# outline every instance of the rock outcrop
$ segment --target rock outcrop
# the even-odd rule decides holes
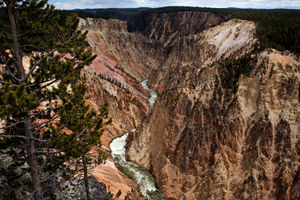
[[[83,31],[88,30],[87,40],[92,48],[93,53],[97,56],[91,65],[85,68],[82,77],[86,82],[88,89],[88,102],[95,110],[106,101],[109,102],[109,115],[113,120],[111,124],[107,126],[101,138],[102,148],[110,153],[109,145],[112,140],[130,130],[141,125],[143,120],[149,113],[150,109],[148,101],[149,95],[147,91],[139,84],[150,75],[151,71],[159,66],[163,59],[164,53],[160,43],[145,36],[139,33],[128,33],[126,22],[115,19],[106,20],[102,19],[92,19],[88,18],[87,20],[81,19],[79,26]],[[126,195],[133,199],[142,199],[137,193],[136,185],[117,170],[113,163],[111,158],[108,158],[107,163],[96,167],[92,170],[92,175],[108,186],[108,190],[116,194],[120,189],[122,192],[121,199],[124,199]]]
[[[56,195],[56,199],[64,200],[81,199],[86,199],[86,194],[84,182],[82,179],[78,179],[74,178],[68,181],[60,181],[60,184],[57,185],[59,185],[61,189],[54,195]],[[108,200],[110,199],[106,188],[106,185],[101,182],[98,182],[93,176],[89,176],[88,178],[90,189],[90,198],[94,200]]]
[[[97,57],[90,66],[86,67],[83,77],[88,85],[90,98],[89,102],[95,109],[105,101],[110,103],[109,109],[110,115],[113,119],[113,123],[104,134],[103,139],[104,146],[108,147],[111,139],[120,135],[140,125],[143,119],[149,114],[148,95],[147,91],[139,83],[147,78],[153,69],[157,69],[163,59],[164,53],[159,42],[150,39],[139,33],[128,33],[126,22],[115,19],[106,20],[102,19],[92,19],[88,18],[87,20],[80,19],[80,27],[84,30],[88,30],[87,39]]]
[[[113,123],[103,135],[102,142],[107,151],[111,139],[137,127],[137,132],[129,134],[127,148],[127,158],[150,170],[157,180],[157,185],[168,197],[178,199],[226,199],[230,200],[249,199],[299,199],[300,135],[300,108],[299,104],[300,60],[290,52],[280,52],[270,48],[261,52],[255,51],[258,42],[255,36],[256,27],[253,22],[235,19],[227,21],[227,17],[210,13],[190,12],[180,12],[178,13],[154,13],[139,22],[129,22],[130,33],[127,29],[127,23],[118,20],[88,19],[80,22],[82,28],[89,31],[88,41],[97,57],[93,64],[85,69],[83,76],[87,81],[91,98],[89,102],[95,109],[106,100],[110,103],[110,115],[113,119]],[[148,103],[149,94],[141,87],[140,82],[149,78],[148,85],[159,92],[158,99],[152,110]],[[102,182],[100,170],[94,169],[96,178]],[[115,175],[115,171],[110,168],[105,175],[107,177]],[[125,180],[120,180],[118,175],[118,182],[132,184]],[[111,182],[107,184],[114,187],[118,184]]]
[[[294,54],[268,49],[259,53],[252,53],[257,41],[255,37],[255,23],[234,19],[200,33],[182,37],[173,42],[171,51],[161,68],[154,71],[150,78],[150,84],[160,92],[158,100],[145,124],[129,137],[128,146],[128,158],[149,169],[155,176],[159,187],[168,197],[178,199],[226,199],[230,200],[249,199],[299,199],[300,135],[300,93],[299,89],[300,75],[300,60]],[[251,54],[245,57],[241,56]]]
[[[129,31],[135,31],[140,32],[149,37],[157,40],[162,43],[165,47],[173,41],[184,35],[199,33],[206,29],[217,25],[224,21],[228,20],[228,16],[213,13],[209,12],[201,12],[191,11],[177,12],[163,13],[157,12],[151,13],[151,11],[148,13],[142,13],[138,15],[129,21]]]
[[[105,30],[114,31],[127,31],[127,23],[124,21],[119,20],[115,19],[111,19],[105,20],[106,19],[88,18],[84,19],[80,18],[79,21],[79,29],[87,29],[91,30],[92,29],[96,31],[101,31]]]

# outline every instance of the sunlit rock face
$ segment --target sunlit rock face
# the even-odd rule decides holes
[[[220,24],[220,23],[225,21],[229,18],[223,15],[206,12],[183,11],[185,12],[156,13],[152,13],[144,15],[137,15],[136,17],[129,21],[129,31],[135,31],[140,32],[147,36],[156,40],[162,43],[165,47],[181,36],[198,33],[213,26]]]
[[[86,68],[83,77],[87,82],[90,97],[89,104],[96,109],[106,100],[110,103],[110,112],[113,122],[101,138],[104,148],[108,148],[112,139],[137,127],[135,132],[128,135],[126,158],[149,170],[155,176],[158,188],[168,197],[178,199],[225,199],[230,200],[251,199],[300,199],[299,169],[300,163],[300,127],[300,105],[299,101],[300,59],[291,53],[268,49],[250,56],[250,67],[236,71],[224,68],[223,62],[225,58],[238,59],[243,55],[251,53],[258,41],[255,36],[256,27],[253,22],[235,19],[227,21],[226,17],[209,13],[180,12],[149,16],[148,25],[143,28],[129,24],[131,33],[127,31],[127,23],[117,20],[81,20],[81,27],[88,31],[88,41],[97,57],[91,66]],[[149,89],[158,91],[156,103],[150,103]],[[144,80],[148,80],[145,87]]]
[[[248,21],[234,19],[199,33],[182,37],[172,42],[170,52],[161,67],[153,72],[149,78],[150,86],[160,92],[151,114],[143,125],[134,134],[129,135],[127,147],[129,159],[150,170],[154,175],[161,190],[169,197],[177,199],[277,199],[299,199],[300,133],[300,107],[299,99],[300,65],[299,58],[289,52],[280,52],[273,49],[269,49],[251,56],[251,68],[246,72],[238,75],[225,73],[224,66],[218,61],[228,58],[238,58],[242,55],[250,52],[256,42],[255,33],[255,24]],[[229,83],[236,80],[233,88]]]
[[[111,19],[105,20],[106,19],[88,18],[84,19],[80,18],[79,21],[79,28],[82,29],[87,29],[91,30],[92,29],[96,31],[101,31],[105,29],[105,30],[114,31],[127,31],[127,23],[124,21],[119,20],[115,19]]]
[[[93,52],[97,57],[90,66],[86,67],[83,77],[87,81],[89,97],[90,95],[89,104],[96,109],[105,101],[109,102],[109,113],[113,120],[112,124],[108,127],[101,139],[104,147],[108,148],[112,139],[140,125],[142,121],[149,113],[150,108],[148,101],[149,95],[147,91],[141,86],[140,82],[147,78],[151,71],[159,67],[165,54],[161,44],[154,40],[150,39],[139,33],[129,33],[127,30],[127,22],[114,19],[107,20],[87,18],[86,20],[80,19],[79,27],[88,31],[87,40],[92,48]]]
[[[87,40],[97,57],[90,66],[86,67],[84,77],[87,81],[90,97],[89,102],[95,109],[106,100],[110,103],[110,115],[113,119],[113,123],[104,134],[102,141],[107,148],[111,139],[140,125],[149,112],[153,103],[149,103],[149,92],[140,84],[145,80],[155,71],[161,71],[163,64],[169,53],[168,48],[164,48],[165,42],[158,38],[169,38],[175,30],[179,30],[177,38],[183,34],[199,32],[205,28],[215,25],[225,20],[225,17],[209,13],[187,12],[181,12],[176,14],[167,14],[162,18],[158,16],[151,16],[151,23],[148,27],[152,27],[153,31],[160,28],[160,24],[167,24],[173,28],[161,32],[160,30],[155,31],[159,36],[155,37],[149,36],[146,31],[141,33],[138,29],[132,32],[128,32],[127,27],[127,22],[115,19],[94,19],[90,18],[84,19],[80,19],[79,26],[83,31],[88,30]],[[180,20],[180,26],[172,26]]]
[[[113,139],[134,128],[140,126],[145,117],[149,114],[150,108],[148,91],[141,86],[140,82],[147,78],[152,70],[156,68],[160,65],[164,51],[159,43],[144,36],[138,33],[128,33],[126,22],[114,19],[107,20],[101,19],[92,19],[88,18],[87,20],[80,19],[79,27],[84,31],[88,30],[87,40],[92,48],[93,53],[97,56],[91,65],[85,68],[82,77],[86,82],[88,90],[86,95],[90,97],[87,102],[92,108],[97,109],[107,100],[109,103],[109,115],[113,120],[111,124],[107,126],[101,138],[102,148],[110,152],[109,145]],[[113,163],[112,158],[109,158],[105,165],[100,165],[94,168],[91,172],[98,180],[106,184],[111,192],[115,194],[120,190],[122,191],[121,199],[128,197],[132,199],[145,199],[137,193],[137,185],[127,178],[117,169]]]
[[[255,23],[243,20],[233,19],[231,21],[225,22],[218,26],[206,30],[198,34],[193,34],[179,38],[172,43],[170,52],[165,61],[159,69],[154,71],[149,78],[149,85],[159,91],[163,91],[166,86],[173,87],[180,81],[185,81],[190,78],[185,74],[192,74],[196,71],[202,70],[207,68],[214,63],[230,56],[239,56],[250,50],[257,41],[258,40],[254,37],[255,31]],[[194,95],[206,96],[199,93],[194,93]],[[211,90],[207,89],[207,92],[212,92]]]

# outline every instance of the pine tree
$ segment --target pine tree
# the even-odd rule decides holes
[[[72,164],[77,167],[79,165],[83,170],[84,178],[84,182],[86,190],[86,199],[90,200],[88,176],[88,165],[92,163],[101,164],[107,157],[105,153],[99,150],[98,152],[93,154],[89,152],[93,146],[97,148],[101,146],[100,138],[103,132],[103,125],[111,123],[111,119],[107,119],[108,115],[108,104],[107,102],[98,109],[98,112],[90,108],[90,106],[85,104],[84,100],[81,96],[85,94],[86,89],[84,84],[80,83],[73,88],[73,93],[72,98],[67,96],[61,99],[65,106],[65,110],[60,110],[60,121],[55,125],[60,129],[64,129],[70,131],[69,133],[64,132],[60,131],[56,133],[56,137],[53,137],[49,145],[61,149],[65,153],[64,156],[77,160],[76,164]]]
[[[25,155],[25,161],[29,163],[33,188],[32,195],[35,200],[43,200],[46,193],[45,185],[51,173],[55,175],[55,169],[64,166],[67,160],[81,157],[84,165],[88,164],[88,153],[92,145],[98,144],[102,131],[103,118],[107,117],[107,106],[101,107],[98,114],[85,105],[83,97],[86,89],[84,83],[80,82],[80,73],[84,66],[89,65],[94,58],[85,39],[87,34],[77,30],[79,20],[76,15],[72,15],[66,20],[61,20],[53,6],[47,4],[47,0],[5,0],[0,2],[0,72],[0,119],[5,121],[5,125],[0,133],[1,147],[16,147],[13,149],[22,149]],[[27,67],[24,63],[25,57],[29,62]],[[47,176],[44,175],[47,170]]]

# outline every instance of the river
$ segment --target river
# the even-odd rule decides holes
[[[125,147],[127,138],[130,133],[135,131],[135,128],[129,132],[124,134],[120,137],[116,138],[111,142],[110,147],[112,156],[115,163],[119,170],[125,174],[135,182],[136,182],[142,195],[146,197],[149,200],[167,200],[167,198],[160,192],[156,186],[155,180],[153,176],[145,169],[137,165],[136,163],[127,161],[126,158],[126,151]],[[145,80],[140,83],[150,94],[149,103],[150,107],[152,108],[157,98],[157,94],[156,91],[150,89],[147,85],[147,80]]]
[[[150,95],[150,98],[148,99],[150,107],[153,108],[153,104],[154,105],[157,98],[157,93],[156,91],[149,88],[147,84],[148,80],[145,80],[141,82],[142,87],[147,90]]]

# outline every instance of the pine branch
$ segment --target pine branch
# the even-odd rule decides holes
[[[54,80],[39,88],[35,90],[36,91],[34,92],[39,91],[51,85],[60,80],[61,79],[54,79]],[[47,80],[47,82],[48,82],[48,81]]]
[[[36,68],[44,59],[48,57],[56,51],[57,51],[58,48],[57,47],[53,49],[48,53],[36,62],[36,63],[25,76],[21,81],[22,82],[24,82],[33,72]]]
[[[30,139],[38,142],[43,143],[49,142],[47,141],[49,140],[44,140],[36,138],[32,138]]]
[[[58,47],[57,47],[53,49],[48,53],[36,62],[36,63],[25,76],[22,80],[22,82],[26,80],[33,72],[36,68],[44,59],[48,57],[56,51],[58,50]],[[62,46],[64,46],[71,41],[74,36],[73,34],[67,41],[62,44]]]
[[[0,83],[5,84],[9,83],[8,82],[1,80],[0,79]],[[19,87],[20,85],[15,84],[11,84],[11,86],[15,87]]]
[[[16,123],[10,125],[7,127],[11,127],[21,123],[25,123],[25,121],[23,120],[21,121],[20,121]]]
[[[57,130],[58,131],[60,131],[67,127],[67,125],[64,125]],[[68,122],[72,121],[70,120],[68,121],[66,122]]]
[[[86,130],[88,128],[84,128],[82,131],[75,136],[74,140],[78,139]]]
[[[1,22],[0,21],[0,25],[7,28],[10,28],[10,25],[5,24]]]
[[[61,150],[58,150],[53,152],[43,151],[36,151],[33,153],[38,154],[53,154],[51,155],[56,154],[62,153],[65,151]]]
[[[39,48],[32,45],[23,45],[22,48],[31,48],[35,50],[36,51],[45,51],[45,49],[41,47]]]
[[[24,123],[26,122],[23,120],[18,122],[17,122],[8,126],[5,128],[0,128],[1,129],[5,130],[6,128],[10,128],[17,125],[17,124]]]
[[[44,81],[39,83],[33,83],[26,86],[26,88],[27,88],[35,86],[49,82],[51,80],[46,80],[48,81]]]
[[[42,102],[53,99],[53,97],[52,96],[48,96],[39,100],[41,101],[39,102]],[[43,95],[42,93],[41,95]]]
[[[35,194],[37,190],[35,190],[30,194],[29,199],[33,199],[33,197]]]
[[[47,124],[46,124],[42,126],[41,126],[37,129],[33,131],[33,135],[34,134],[38,132],[44,128],[45,128]]]
[[[17,135],[6,135],[0,134],[0,137],[15,138],[21,138],[26,140],[26,137],[25,136]]]
[[[54,108],[51,107],[37,112],[33,112],[32,114],[29,115],[32,117],[37,115],[48,111]]]
[[[47,163],[47,160],[44,156],[43,160],[43,164],[42,164],[40,168],[39,166],[39,170],[42,171],[43,171],[43,170],[45,167]],[[47,151],[49,151],[48,148]],[[42,184],[42,181],[41,182]]]
[[[22,33],[17,35],[17,37],[20,37],[28,34],[32,32],[30,31],[26,31],[28,32]]]
[[[11,86],[16,87],[20,87],[21,85],[11,83]],[[30,84],[25,87],[28,88],[36,85],[38,84],[33,83],[35,84]],[[8,82],[1,80],[0,79],[0,83],[5,84],[9,83]]]
[[[35,126],[39,126],[40,127],[32,132],[35,133],[36,133],[45,127],[47,124],[48,123],[58,118],[60,116],[56,116],[55,119],[51,119],[47,122],[44,122],[42,125],[42,123]],[[60,131],[66,127],[66,125],[65,125],[59,128],[61,129],[57,130]],[[43,110],[46,111],[51,109],[53,108],[49,108],[47,109]],[[67,121],[67,123],[71,121],[73,119],[71,119]],[[74,97],[71,97],[73,98],[70,98],[71,101]],[[36,128],[38,127],[34,127],[32,128]],[[43,112],[42,110],[41,113]],[[63,109],[64,111],[64,108]]]
[[[26,84],[26,88],[29,88],[36,85],[35,83],[27,85]]]
[[[53,118],[49,120],[38,124],[30,128],[32,129],[29,130],[32,130],[46,124],[48,124],[58,118],[60,116],[54,116],[56,117],[51,117]]]
[[[15,138],[21,138],[25,140],[27,139],[26,136],[18,135],[6,135],[0,134],[0,137]],[[29,138],[32,140],[45,143],[46,142],[48,142],[48,140],[43,140],[36,138]]]
[[[13,71],[12,73],[8,66],[6,66],[7,70],[12,78],[16,81],[20,83],[21,81],[22,83],[22,79],[18,79],[13,73]]]

